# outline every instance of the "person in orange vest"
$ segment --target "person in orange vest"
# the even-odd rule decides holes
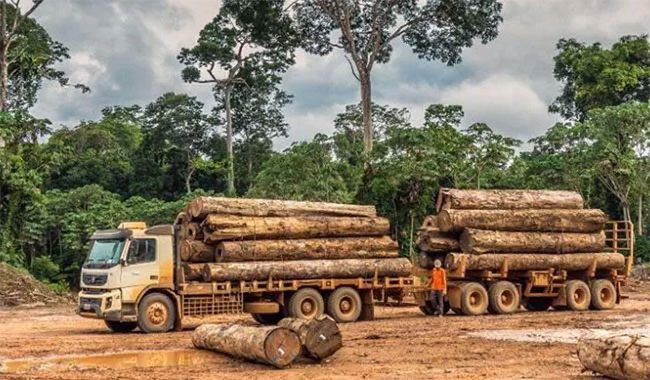
[[[444,313],[444,297],[447,292],[447,284],[446,271],[442,267],[441,261],[437,259],[434,262],[434,267],[431,273],[431,301],[435,309],[434,315],[437,315],[441,317]]]

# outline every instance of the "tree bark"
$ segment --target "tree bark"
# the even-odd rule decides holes
[[[384,218],[334,217],[247,217],[211,214],[204,220],[205,236],[206,242],[214,242],[238,239],[281,239],[304,238],[361,236],[376,236],[387,235],[389,231],[389,221]]]
[[[243,216],[344,216],[369,217],[377,217],[375,206],[330,203],[322,202],[310,202],[281,200],[213,197],[197,197],[192,200],[188,207],[188,213],[194,218],[200,219],[204,218],[209,214],[227,214]]]
[[[208,262],[212,262],[216,261],[215,247],[206,244],[200,241],[192,240],[182,240],[180,244],[180,256],[182,261],[187,262],[193,262],[197,263]]]
[[[174,225],[182,225],[188,223],[190,218],[189,219],[189,215],[185,212],[180,212],[177,216],[174,222]]]
[[[595,260],[597,263],[597,269],[623,269],[625,265],[625,257],[618,253],[585,253],[563,254],[523,253],[494,254],[473,255],[469,254],[449,253],[445,259],[445,267],[452,270],[457,269],[460,265],[462,260],[465,260],[467,270],[499,270],[507,259],[509,270],[543,270],[551,268],[565,270],[575,271],[588,269]]]
[[[428,252],[447,252],[458,251],[460,247],[457,234],[451,233],[442,233],[437,227],[429,227],[425,228],[421,228],[418,232],[416,240],[416,245],[421,251]]]
[[[643,224],[643,194],[639,194],[638,203],[638,209],[637,222],[638,234],[641,235],[643,234],[643,229],[644,231]]]
[[[229,263],[203,264],[203,280],[208,281],[241,281],[264,280],[271,278],[277,280],[329,278],[354,278],[363,277],[368,278],[373,277],[376,270],[378,276],[387,277],[401,277],[410,275],[411,264],[409,260],[404,258],[397,258],[393,259],[355,259],[288,261],[281,262],[275,261],[267,261],[236,263]]]
[[[291,260],[335,259],[358,258],[398,258],[398,244],[386,235],[382,237],[335,238],[311,239],[265,240],[257,240],[222,242],[217,245],[217,261],[224,262]]]
[[[310,320],[294,318],[284,318],[278,324],[278,326],[287,328],[296,333],[300,338],[305,354],[310,357],[319,360],[326,358],[332,355],[342,347],[342,337],[339,329],[335,321],[330,317],[326,315],[322,315]]]
[[[650,334],[625,334],[620,333],[591,333],[580,338],[577,345],[577,354],[582,365],[587,369],[614,379],[629,380],[639,380],[650,379]]]
[[[428,215],[424,217],[422,224],[420,228],[425,229],[430,228],[439,229],[439,227],[436,215]]]
[[[367,153],[372,151],[373,147],[373,131],[372,108],[371,83],[370,72],[362,68],[357,71],[359,72],[362,112],[362,121],[364,145],[364,151]]]
[[[234,84],[230,82],[233,78],[229,78],[229,82],[226,86],[224,100],[224,105],[226,116],[226,135],[227,157],[227,163],[228,167],[227,174],[227,195],[232,196],[236,195],[236,192],[234,183],[235,179],[234,166],[233,137],[233,128],[231,104],[231,95]]]
[[[2,40],[0,43],[0,111],[7,111],[9,107],[8,106],[8,64],[9,66],[8,57],[8,49],[9,45],[5,38],[5,33],[0,37]]]
[[[606,220],[605,214],[600,210],[595,209],[571,210],[532,210],[450,210],[441,210],[438,216],[438,222],[442,232],[461,231],[465,228],[472,228],[488,230],[548,232],[597,232],[603,230]]]
[[[465,229],[460,238],[460,247],[464,253],[478,254],[491,253],[558,253],[602,252],[605,247],[605,235],[604,231],[596,233],[568,233],[546,232],[514,232],[468,229]]]
[[[204,264],[194,264],[185,262],[187,263],[182,263],[183,272],[186,281],[199,281],[203,279],[203,274]]]
[[[235,357],[272,365],[278,368],[286,368],[299,356],[301,349],[300,339],[296,333],[284,327],[272,326],[249,326],[234,324],[205,324],[198,327],[192,334],[192,342],[196,348],[212,350]]]
[[[437,204],[438,211],[442,210],[457,209],[493,210],[504,209],[582,209],[584,202],[582,197],[579,193],[571,191],[537,190],[471,190],[449,189],[442,188],[439,193]]]

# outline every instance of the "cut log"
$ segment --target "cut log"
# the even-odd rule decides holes
[[[329,203],[323,202],[311,202],[259,199],[211,197],[210,197],[197,197],[191,201],[188,207],[188,213],[194,218],[204,219],[208,214],[226,214],[244,216],[344,216],[369,217],[376,217],[376,211],[374,206]]]
[[[489,253],[558,253],[602,252],[605,247],[605,235],[604,231],[596,233],[569,233],[547,232],[517,232],[465,229],[460,238],[460,247],[464,253],[478,254]]]
[[[435,260],[440,260],[443,264],[445,261],[446,253],[433,253],[421,252],[418,258],[418,267],[425,269],[430,269],[434,268]]]
[[[582,210],[443,210],[438,215],[438,222],[442,232],[461,231],[465,228],[471,228],[487,230],[547,232],[578,232],[583,233],[598,232],[604,229],[606,218],[605,214],[600,210],[594,209],[586,209]]]
[[[222,242],[217,245],[217,261],[226,262],[259,261],[321,259],[372,258],[398,258],[398,244],[389,237],[383,237],[333,238],[284,240],[253,240]]]
[[[199,263],[206,262],[212,262],[216,261],[215,247],[206,244],[201,241],[191,240],[182,240],[180,244],[180,256],[182,261]]]
[[[199,264],[183,263],[182,265],[184,276],[186,281],[198,281],[202,280],[203,276],[203,268],[204,264]]]
[[[174,222],[174,225],[180,225],[188,223],[190,218],[189,217],[186,212],[180,212],[177,216]]]
[[[614,379],[629,380],[643,380],[650,379],[650,334],[627,334],[611,333],[591,333],[580,338],[577,347],[578,357],[582,365],[587,369]]]
[[[440,190],[437,201],[437,210],[462,209],[490,210],[507,209],[582,209],[584,202],[582,197],[579,193],[572,191],[540,190],[471,190],[449,189],[444,188]]]
[[[437,221],[437,216],[433,215],[426,215],[421,226],[421,229],[425,229],[432,228],[438,229],[439,227]]]
[[[204,237],[203,230],[198,223],[188,223],[186,229],[187,227],[187,238],[193,240],[202,240]]]
[[[436,252],[440,253],[458,251],[460,248],[457,234],[451,233],[443,233],[436,227],[428,227],[426,228],[421,228],[418,232],[416,240],[416,245],[421,251],[428,252]]]
[[[389,234],[389,221],[384,218],[336,217],[252,217],[211,214],[203,221],[206,229],[205,241],[210,242],[239,239],[280,239],[303,238],[334,237],[365,236],[380,236]]]
[[[575,271],[588,270],[595,261],[597,269],[623,269],[625,265],[625,257],[618,253],[585,253],[563,254],[523,253],[493,254],[472,255],[468,254],[450,253],[445,257],[445,267],[452,270],[458,269],[464,260],[467,270],[490,270],[495,271],[501,269],[507,259],[507,266],[509,270],[543,270],[552,268],[562,270]]]
[[[394,259],[356,259],[285,261],[281,262],[275,261],[266,261],[235,263],[212,263],[204,264],[203,271],[203,280],[208,281],[241,281],[264,280],[271,278],[275,280],[327,278],[356,278],[360,277],[369,278],[373,277],[376,271],[378,276],[397,277],[408,276],[411,268],[410,260],[403,258]]]
[[[313,359],[321,360],[332,355],[342,347],[342,337],[339,329],[335,321],[327,315],[323,315],[310,320],[295,318],[284,318],[277,325],[287,328],[297,333],[300,338],[305,354]]]
[[[296,333],[284,327],[272,326],[250,326],[235,324],[205,324],[198,327],[192,334],[192,342],[196,348],[212,350],[236,357],[272,365],[278,368],[284,368],[290,365],[301,352],[301,344],[300,339]]]

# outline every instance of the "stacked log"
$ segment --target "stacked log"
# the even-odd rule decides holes
[[[373,206],[339,204],[319,202],[309,202],[211,197],[198,197],[191,201],[184,212],[180,213],[176,220],[180,237],[179,250],[186,281],[245,281],[275,279],[347,278],[381,276],[406,276],[410,274],[410,261],[399,258],[397,243],[389,237],[389,224],[387,219],[378,217]]]
[[[606,252],[606,242],[604,229],[607,218],[601,210],[584,208],[582,197],[577,192],[542,190],[473,190],[441,189],[437,203],[438,215],[426,217],[417,237],[417,245],[421,252],[419,263],[422,268],[432,268],[434,259],[443,260],[445,267],[453,270],[462,267],[468,270],[499,270],[505,266],[511,270],[528,270],[552,268],[566,270],[586,270],[595,264],[597,269],[623,269],[625,258],[617,253]]]

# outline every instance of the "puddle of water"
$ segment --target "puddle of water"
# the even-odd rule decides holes
[[[121,352],[115,353],[92,355],[66,356],[12,360],[8,360],[0,364],[0,373],[15,373],[46,369],[50,370],[59,369],[64,369],[68,367],[96,367],[119,368],[150,367],[180,366],[219,363],[221,358],[213,352],[187,349],[189,350],[147,351]]]

